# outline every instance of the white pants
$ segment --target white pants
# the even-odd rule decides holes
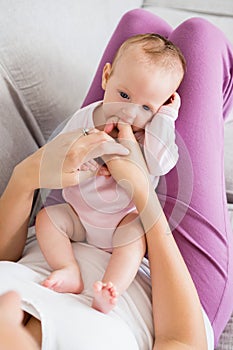
[[[117,305],[110,313],[106,315],[91,308],[92,296],[92,286],[94,281],[101,279],[109,259],[110,254],[84,243],[74,243],[73,248],[81,270],[84,282],[84,291],[79,295],[57,293],[39,285],[51,272],[41,253],[36,240],[32,239],[26,246],[24,256],[19,263],[5,262],[0,262],[0,294],[9,290],[17,290],[23,299],[22,308],[41,320],[42,328],[42,350],[110,350],[152,350],[154,337],[151,302],[151,292],[149,272],[145,259],[134,281],[125,293],[120,297]],[[213,350],[211,327],[205,314],[206,330],[210,341],[209,350]]]

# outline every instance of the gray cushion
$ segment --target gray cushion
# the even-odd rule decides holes
[[[30,112],[25,108],[9,78],[0,68],[0,84],[1,88],[0,101],[0,175],[0,196],[3,191],[7,183],[13,169],[16,164],[37,149],[38,143],[43,142],[43,137],[40,131],[33,123],[34,120]]]
[[[182,10],[194,11],[202,13],[221,15],[228,15],[226,16],[232,15],[233,17],[233,4],[232,0],[205,0],[207,1],[199,0],[190,1],[184,0],[144,0],[144,6],[151,6],[155,5],[158,6],[174,8]]]
[[[232,350],[233,348],[233,315],[232,315],[225,329],[220,338],[219,344],[215,350]]]
[[[225,176],[226,186],[227,198],[229,203],[233,203],[233,119],[225,123]]]
[[[41,146],[48,138],[57,125],[79,108],[95,70],[104,48],[121,15],[126,11],[142,4],[142,0],[127,0],[114,3],[114,12],[106,1],[96,0],[94,5],[92,0],[81,1],[71,0],[55,0],[39,1],[21,0],[18,4],[15,0],[1,1],[0,22],[0,84],[1,88],[0,101],[0,195],[8,181],[14,165]]]

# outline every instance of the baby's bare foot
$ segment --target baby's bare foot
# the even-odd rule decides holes
[[[100,282],[102,281],[98,281],[94,283],[93,287],[94,293],[94,297],[92,305],[93,308],[104,313],[107,313],[111,311],[114,307],[116,305],[118,293],[117,294],[116,287],[110,282],[106,283]]]
[[[42,285],[48,288],[57,292],[64,293],[72,293],[77,294],[81,293],[84,287],[82,279],[79,268],[77,265],[69,265],[61,269],[56,270],[51,273],[49,277],[42,282]]]

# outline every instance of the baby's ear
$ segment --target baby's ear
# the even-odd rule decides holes
[[[106,88],[107,82],[110,76],[112,69],[112,67],[110,63],[106,63],[103,69],[102,78],[102,87],[104,91]]]

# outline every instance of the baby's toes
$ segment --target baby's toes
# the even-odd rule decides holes
[[[110,287],[109,290],[109,291],[112,297],[117,297],[118,296],[118,292],[117,291],[116,286],[112,285],[111,289]]]
[[[101,291],[103,287],[103,283],[101,281],[97,281],[93,284],[93,288],[95,292],[100,292]]]

